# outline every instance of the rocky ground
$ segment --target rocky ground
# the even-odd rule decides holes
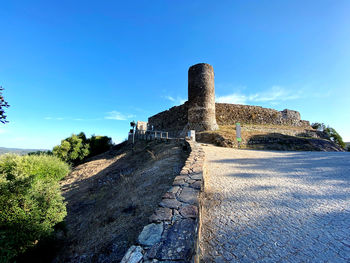
[[[201,202],[203,206],[201,217],[202,221],[200,245],[202,262],[350,262],[350,153],[346,152],[327,153],[323,152],[284,152],[241,150],[210,146],[203,146],[206,154],[205,193]]]
[[[161,200],[163,195],[171,186],[175,176],[179,173],[187,156],[178,142],[148,142],[142,141],[137,143],[133,152],[130,145],[123,144],[116,147],[110,151],[94,158],[88,162],[78,166],[72,172],[61,184],[63,194],[66,199],[68,214],[66,221],[68,231],[65,236],[62,236],[63,246],[54,262],[119,262],[127,250],[136,240],[144,225],[148,224],[148,219],[152,214]]]

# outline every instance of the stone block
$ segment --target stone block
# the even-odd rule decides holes
[[[167,192],[161,197],[164,199],[175,199],[176,197],[175,193]]]
[[[147,246],[151,246],[160,241],[163,230],[163,224],[161,223],[157,224],[153,223],[152,224],[146,225],[143,229],[138,238],[138,242],[142,245]]]
[[[178,197],[178,199],[179,201],[191,204],[198,204],[198,190],[194,189],[195,188],[184,187],[181,193]]]
[[[179,186],[175,186],[171,188],[168,190],[168,192],[176,194],[180,188]]]
[[[131,246],[128,250],[126,254],[124,256],[120,263],[138,263],[142,261],[143,257],[143,249],[139,246]]]
[[[175,199],[163,199],[160,203],[159,205],[162,207],[178,209],[182,204],[182,203]]]
[[[152,222],[169,221],[171,220],[172,214],[172,210],[169,208],[168,208],[161,207],[157,209],[154,214],[150,217],[150,221]]]
[[[190,260],[194,249],[195,241],[195,233],[196,227],[195,220],[191,219],[180,219],[175,222],[164,234],[162,244],[160,245],[156,254],[156,258],[160,260]]]
[[[185,205],[187,206],[183,206],[179,211],[180,214],[185,218],[197,218],[198,214],[198,210],[197,206],[189,205]]]
[[[192,188],[200,190],[201,188],[201,181],[196,181],[189,186],[192,187]]]
[[[189,175],[191,179],[196,180],[202,180],[203,176],[203,173],[201,172],[197,173],[193,173]]]

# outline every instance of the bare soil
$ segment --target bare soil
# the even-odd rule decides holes
[[[162,196],[170,187],[174,178],[180,171],[188,154],[182,150],[182,145],[178,142],[149,142],[141,141],[136,143],[133,152],[130,145],[122,144],[105,153],[98,156],[83,164],[76,167],[61,184],[63,194],[67,202],[68,215],[66,219],[67,232],[63,239],[63,246],[54,262],[119,262],[129,246],[136,242],[137,237],[160,201]]]

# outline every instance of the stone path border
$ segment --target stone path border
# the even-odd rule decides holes
[[[198,261],[197,254],[197,246],[199,223],[199,195],[203,188],[203,178],[204,152],[200,144],[192,141],[184,141],[191,151],[179,175],[175,177],[172,187],[164,194],[158,208],[150,218],[150,224],[146,225],[138,238],[137,244],[130,247],[120,263],[129,263],[172,262],[191,262]]]

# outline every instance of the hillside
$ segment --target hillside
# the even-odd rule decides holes
[[[129,246],[135,242],[137,237],[160,201],[162,196],[170,187],[174,178],[179,173],[188,154],[182,150],[182,144],[178,142],[160,143],[155,141],[149,142],[139,141],[132,152],[130,145],[125,143],[115,146],[112,150],[93,158],[89,161],[76,167],[61,184],[62,191],[67,203],[68,215],[66,219],[67,231],[66,236],[62,236],[62,248],[54,262],[119,262]]]
[[[0,155],[2,154],[9,153],[13,153],[23,155],[27,154],[31,152],[41,151],[45,151],[47,150],[39,149],[26,149],[16,148],[12,148],[0,147]]]

